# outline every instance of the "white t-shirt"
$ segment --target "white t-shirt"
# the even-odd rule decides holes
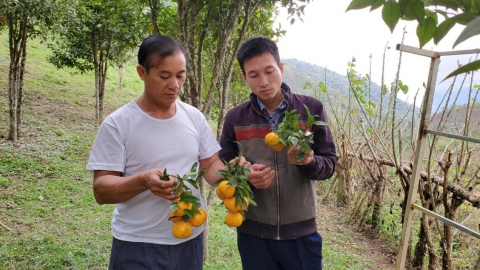
[[[100,127],[92,148],[86,169],[89,171],[104,170],[122,172],[123,176],[130,176],[154,168],[166,168],[169,174],[182,176],[189,171],[194,163],[200,160],[211,157],[221,149],[203,114],[196,108],[180,101],[176,101],[176,115],[169,119],[156,119],[144,113],[134,100],[120,108],[107,117]],[[178,239],[173,236],[171,230],[174,222],[168,221],[171,201],[155,195],[148,190],[139,194],[125,202],[117,204],[113,212],[112,225],[112,233],[115,238],[126,241],[151,243],[172,245],[182,243],[199,235],[204,227],[195,228],[192,237],[185,239]],[[188,184],[194,195],[201,199],[202,208],[205,207],[199,191]]]

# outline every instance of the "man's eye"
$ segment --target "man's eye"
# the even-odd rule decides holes
[[[170,78],[168,77],[166,77],[160,76],[160,78],[166,80]]]
[[[258,75],[254,75],[250,76],[250,78],[256,78],[257,76]]]

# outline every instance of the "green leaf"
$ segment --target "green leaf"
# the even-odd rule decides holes
[[[373,134],[373,130],[370,128],[366,128],[366,132],[370,134]]]
[[[315,121],[315,123],[313,124],[318,125],[330,125],[326,122],[322,121]]]
[[[197,181],[192,179],[187,179],[186,181],[191,184],[191,185],[197,189],[198,189]]]
[[[376,108],[376,103],[370,100],[368,103],[371,107]]]
[[[479,17],[478,16],[476,13],[469,12],[465,12],[467,13],[461,13],[450,18],[457,23],[464,25],[466,25],[468,24],[475,19]]]
[[[422,0],[422,1],[426,6],[430,5],[430,4],[432,0]]]
[[[430,5],[435,6],[441,6],[446,7],[452,9],[456,11],[458,10],[458,3],[454,0],[432,0],[430,4]]]
[[[374,114],[373,110],[369,109],[370,108],[365,108],[365,110],[370,116],[374,116]]]
[[[455,42],[453,46],[453,48],[464,41],[470,38],[479,34],[480,34],[480,17],[479,17],[475,19],[468,24],[461,33]]]
[[[384,5],[384,4],[386,0],[377,0],[376,2],[371,5],[371,7],[370,11],[372,11]]]
[[[304,89],[312,89],[312,84],[309,82],[305,82],[305,84],[303,88]]]
[[[425,9],[425,14],[426,18],[430,17],[431,18],[435,21],[435,24],[438,24],[438,17],[437,13],[426,10]]]
[[[174,202],[170,204],[170,211],[175,212],[173,211],[177,210],[178,207],[178,203],[176,202]]]
[[[452,29],[455,24],[455,22],[454,21],[450,19],[447,19],[440,23],[435,31],[434,36],[434,43],[437,44],[445,37],[448,32]]]
[[[392,0],[388,0],[384,5],[383,9],[382,10],[382,17],[384,21],[387,25],[393,34],[394,29],[400,18],[400,7],[398,3],[396,1]]]
[[[388,89],[386,85],[383,85],[382,89],[382,93],[380,94],[384,95],[388,93]]]
[[[400,85],[400,91],[401,89],[403,93],[406,94],[407,94],[409,89],[407,85],[401,84]]]
[[[303,155],[306,155],[302,152],[300,152],[296,154],[295,158],[297,162],[301,162],[304,158],[305,156]]]
[[[298,139],[296,137],[292,136],[291,136],[287,138],[289,139],[288,140],[290,144],[291,145],[296,145],[298,143]]]
[[[421,1],[419,1],[415,6],[413,12],[415,15],[416,20],[417,20],[420,25],[423,25],[423,23],[425,19],[425,6],[423,2]]]
[[[398,0],[398,5],[399,3],[401,17],[406,16],[411,18],[415,18],[416,17],[414,13],[414,8],[420,0]]]
[[[420,49],[421,48],[433,38],[436,28],[436,24],[434,19],[430,17],[428,17],[422,26],[418,25],[417,28],[417,36],[419,40],[420,45]]]
[[[318,85],[318,86],[320,90],[321,91],[325,93],[327,92],[327,88],[325,84],[323,82],[319,82]]]
[[[195,196],[187,194],[182,194],[181,198],[181,202],[182,201],[190,203],[194,203],[198,201],[199,199]]]
[[[358,9],[362,9],[372,5],[378,0],[353,0],[349,5],[346,10],[346,11]]]
[[[460,74],[466,73],[472,71],[478,70],[480,67],[480,60],[476,60],[476,61],[464,65],[452,72],[443,79],[442,82],[449,78],[456,76]]]
[[[475,3],[475,9],[478,11],[480,11],[480,0],[476,0],[472,1]]]
[[[469,12],[472,6],[472,0],[457,0],[457,1],[463,8],[463,12]]]

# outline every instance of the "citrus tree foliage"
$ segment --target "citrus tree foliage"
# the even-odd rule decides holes
[[[151,20],[150,24],[149,31],[155,34],[160,34],[173,36],[177,36],[177,18],[178,20],[177,11],[177,6],[175,1],[151,0],[142,0],[145,5],[145,11],[149,11]]]
[[[143,7],[136,1],[112,0],[105,1],[99,0],[83,1],[79,0],[71,2],[58,23],[54,33],[55,39],[49,45],[53,52],[48,60],[59,68],[70,67],[77,69],[81,72],[95,71],[96,118],[100,124],[103,119],[103,109],[105,85],[107,70],[110,64],[117,64],[124,60],[123,56],[129,51],[134,50],[148,32],[147,17],[143,11]]]
[[[8,139],[17,142],[19,134],[19,131],[22,120],[22,108],[24,80],[27,41],[29,37],[44,37],[45,30],[52,25],[55,15],[56,10],[61,6],[59,1],[51,0],[19,0],[15,1],[7,0],[0,0],[0,13],[1,17],[0,28],[8,27],[9,45],[9,54],[10,60],[8,80],[9,114],[9,132]]]
[[[454,43],[453,47],[474,36],[480,34],[480,0],[352,0],[348,6],[347,10],[370,8],[371,11],[382,7],[382,19],[392,32],[395,28],[399,20],[418,21],[416,32],[419,41],[420,49],[432,39],[437,45],[456,24],[465,25],[465,28]],[[459,68],[448,75],[445,79],[455,76],[462,73],[466,73],[480,68],[480,59]]]
[[[304,3],[309,3],[309,0],[293,1],[264,1],[247,0],[235,1],[193,0],[179,0],[178,5],[178,38],[186,46],[188,77],[181,99],[200,109],[209,118],[216,93],[225,103],[228,93],[228,89],[235,63],[235,56],[241,43],[249,36],[262,34],[271,37],[276,33],[272,29],[273,24],[272,17],[276,6],[287,8],[290,15],[299,18],[303,13],[305,7]],[[223,89],[225,93],[219,93],[217,89]],[[211,74],[203,74],[207,69]],[[282,33],[279,29],[277,33]]]

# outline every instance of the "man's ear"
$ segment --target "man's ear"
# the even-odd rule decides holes
[[[279,68],[281,72],[282,77],[284,73],[284,63],[282,62],[279,64]]]
[[[142,65],[137,65],[136,70],[139,76],[142,80],[145,80],[145,76],[146,78],[147,73],[145,69]]]
[[[246,77],[244,73],[242,71],[241,75],[244,81],[246,81]]]

